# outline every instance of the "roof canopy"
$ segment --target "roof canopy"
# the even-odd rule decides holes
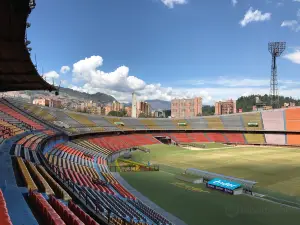
[[[38,73],[31,60],[29,53],[25,44],[25,34],[27,18],[31,10],[30,4],[35,3],[31,0],[0,0],[0,92],[6,91],[25,90],[47,90],[52,91],[57,89],[45,81]]]

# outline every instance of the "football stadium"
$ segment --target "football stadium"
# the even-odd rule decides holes
[[[299,224],[300,218],[300,108],[287,108],[265,111],[178,119],[164,118],[129,118],[102,116],[34,105],[15,98],[3,97],[0,101],[0,225],[33,225],[37,224],[64,225],[86,224],[91,225],[104,224],[121,225],[129,224],[184,225],[216,224],[233,225],[266,225]],[[34,1],[27,0],[23,1],[0,0],[1,29],[0,36],[0,92],[20,90],[45,90],[59,94],[59,89],[42,79],[32,62],[24,41],[27,17],[35,6]]]

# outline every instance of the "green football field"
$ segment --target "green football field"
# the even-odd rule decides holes
[[[300,211],[277,204],[257,199],[247,196],[232,196],[207,189],[202,184],[198,185],[187,183],[176,179],[176,175],[181,173],[187,168],[197,168],[223,174],[257,181],[257,191],[267,193],[278,198],[283,198],[295,202],[300,202],[300,185],[300,149],[279,148],[265,147],[230,147],[217,144],[209,144],[206,149],[200,150],[190,150],[172,146],[161,145],[145,146],[152,151],[147,153],[137,151],[133,153],[133,160],[145,163],[149,161],[153,164],[160,164],[160,172],[147,172],[121,173],[124,179],[135,188],[154,202],[171,213],[184,221],[188,224],[230,224],[257,225],[261,224],[265,225],[274,224],[299,224],[300,218]]]

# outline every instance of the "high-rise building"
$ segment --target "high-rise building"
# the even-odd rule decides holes
[[[137,116],[137,102],[136,95],[133,91],[132,96],[132,105],[131,109],[132,109],[131,113],[131,117],[136,118]]]
[[[130,117],[131,117],[132,113],[132,109],[131,106],[127,106],[126,108],[125,106],[125,111],[127,112],[127,116]]]
[[[202,115],[202,98],[200,97],[194,97],[196,98],[188,99],[173,99],[171,102],[171,117],[175,118],[194,117],[198,115]]]
[[[138,103],[137,101],[137,107],[136,112],[137,110],[137,116],[140,116],[138,115],[143,114],[148,117],[149,116],[151,115],[151,108],[150,104],[146,103],[148,102],[139,101]]]
[[[121,111],[122,110],[124,105],[123,104],[118,102],[119,101],[113,101],[111,110],[114,111]]]
[[[108,115],[109,112],[113,110],[112,109],[111,105],[107,105],[103,107],[103,109],[104,115]]]
[[[236,101],[231,99],[231,100],[224,101],[220,101],[215,103],[215,115],[231,114],[236,113]]]

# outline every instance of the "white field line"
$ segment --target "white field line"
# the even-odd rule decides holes
[[[269,202],[275,204],[276,204],[287,207],[295,209],[300,210],[300,208],[298,207],[293,206],[281,203],[267,199],[259,197],[257,197],[252,195],[244,194],[247,196],[254,198],[259,199],[263,201]]]
[[[186,149],[188,150],[197,151],[207,151],[218,150],[227,149],[244,148],[268,148],[272,149],[270,148],[279,149],[288,149],[288,147],[284,147],[270,146],[257,146],[247,145],[244,145],[240,146],[229,147],[215,148],[211,148],[205,149],[192,147],[193,148],[195,149],[191,149],[191,147],[185,147],[181,147]],[[293,149],[295,149],[294,147]]]

